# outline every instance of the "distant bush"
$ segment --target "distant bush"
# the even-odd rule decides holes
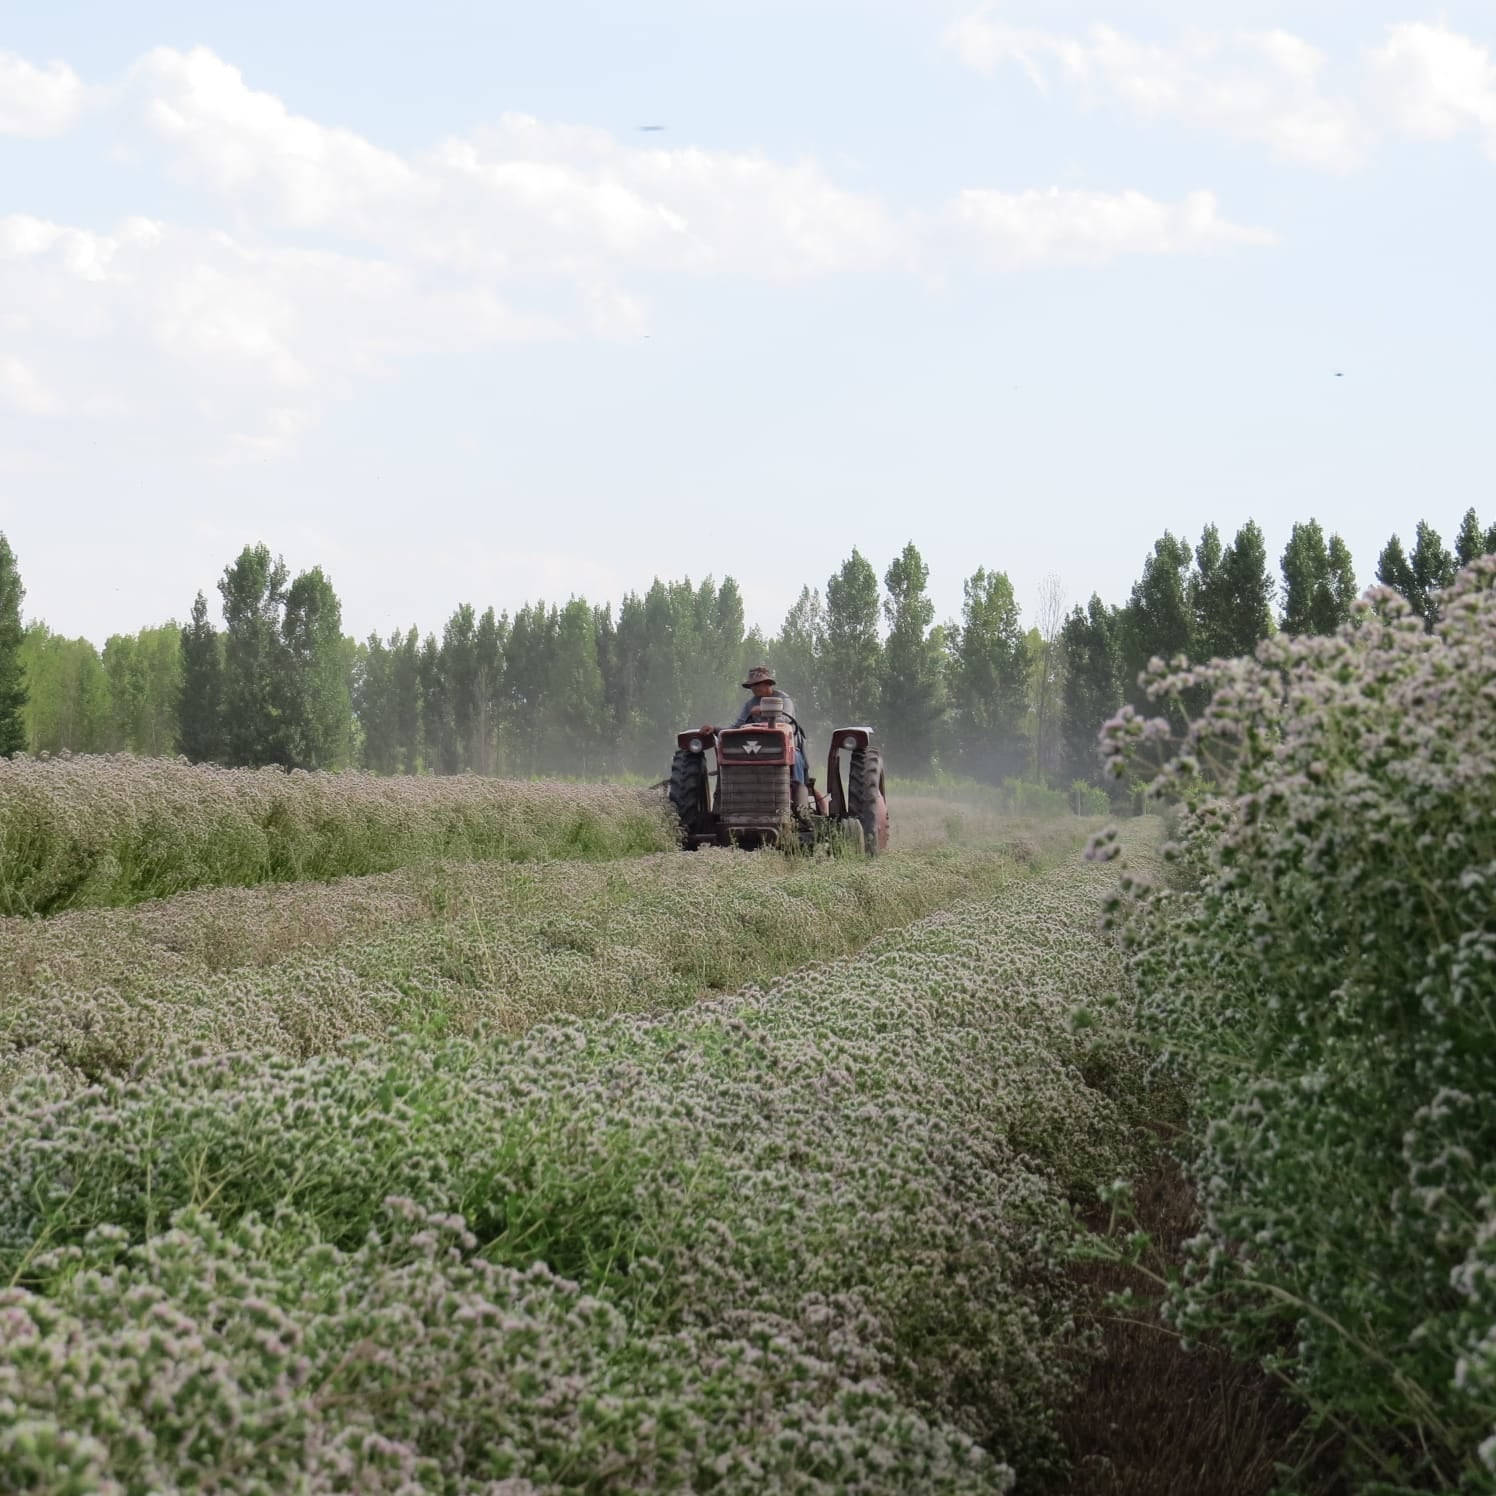
[[[1069,804],[1073,813],[1079,816],[1105,816],[1112,808],[1111,798],[1105,790],[1081,779],[1072,782],[1068,794]]]
[[[54,758],[0,760],[0,914],[47,914],[61,909],[123,905],[196,888],[310,880],[385,871],[432,856],[477,860],[606,859],[673,846],[673,830],[658,799],[621,787],[559,785],[472,777],[428,778],[213,768],[177,760],[67,755]]]
[[[1341,1440],[1364,1491],[1496,1490],[1496,599],[1496,559],[1466,570],[1443,600],[1443,620],[1431,634],[1394,593],[1378,593],[1337,636],[1266,641],[1254,659],[1160,672],[1150,689],[1160,701],[1207,692],[1209,704],[1181,742],[1165,722],[1125,712],[1107,729],[1112,753],[1135,760],[1155,749],[1173,753],[1154,786],[1182,800],[1176,855],[1184,873],[1166,889],[1130,875],[1121,910],[1144,1027],[1198,1083],[1192,1164],[1204,1222],[1172,1311],[1187,1336],[1214,1330],[1285,1377]]]

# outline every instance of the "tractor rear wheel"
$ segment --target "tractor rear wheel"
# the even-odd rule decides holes
[[[703,829],[704,823],[710,812],[710,797],[708,773],[704,755],[679,748],[673,758],[668,794],[669,800],[687,837]]]
[[[888,841],[888,821],[882,755],[880,749],[871,747],[855,749],[851,754],[846,791],[847,814],[862,827],[864,847],[867,855],[874,856],[886,849]]]

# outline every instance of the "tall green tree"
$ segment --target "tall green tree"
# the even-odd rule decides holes
[[[1235,658],[1251,654],[1259,643],[1271,633],[1273,584],[1268,573],[1266,543],[1259,526],[1248,520],[1229,546],[1222,546],[1215,525],[1207,526],[1196,552],[1196,568],[1189,585],[1193,622],[1193,650],[1201,658]]]
[[[181,675],[178,696],[177,737],[180,751],[193,763],[219,763],[228,755],[223,713],[223,646],[217,630],[208,617],[208,604],[202,591],[197,592],[188,623],[180,632]]]
[[[424,749],[423,766],[427,772],[438,774],[454,774],[459,768],[457,737],[454,719],[451,684],[447,676],[441,646],[434,634],[428,633],[421,642],[418,668],[419,674],[421,739]]]
[[[1349,620],[1357,589],[1349,551],[1339,534],[1332,534],[1327,541],[1320,524],[1313,518],[1306,523],[1295,523],[1281,559],[1283,582],[1283,609],[1280,626],[1286,633],[1330,635]]]
[[[23,715],[28,696],[21,656],[23,633],[21,606],[25,594],[15,556],[4,534],[0,532],[0,757],[9,757],[25,748],[26,730]]]
[[[1191,551],[1187,543],[1166,531],[1145,559],[1142,575],[1133,587],[1123,618],[1121,651],[1126,699],[1142,710],[1150,704],[1137,679],[1155,657],[1167,661],[1178,655],[1195,655],[1194,610],[1190,600]]]
[[[1102,781],[1102,768],[1097,741],[1101,727],[1121,706],[1123,699],[1123,619],[1119,610],[1106,604],[1094,593],[1083,610],[1078,604],[1067,617],[1061,635],[1065,661],[1063,677],[1063,771],[1069,780],[1081,779],[1099,785]]]
[[[224,745],[228,760],[234,766],[292,765],[296,759],[292,723],[287,720],[285,683],[287,660],[281,627],[289,575],[284,562],[263,545],[247,546],[219,580],[225,624],[222,699]]]
[[[912,540],[889,566],[883,580],[888,593],[883,605],[887,629],[883,645],[882,722],[890,754],[902,774],[918,777],[928,775],[931,769],[938,723],[943,711],[942,661],[938,641],[930,637],[935,609],[928,595],[928,568]]]
[[[620,751],[625,763],[635,767],[643,757],[644,719],[643,705],[644,673],[648,629],[643,600],[636,592],[629,592],[620,602],[615,623],[610,619],[600,645],[599,660],[604,672],[604,690],[610,722],[620,744]]]
[[[1451,584],[1455,574],[1455,561],[1437,532],[1421,519],[1416,528],[1414,549],[1406,554],[1398,535],[1393,535],[1378,558],[1377,581],[1398,591],[1431,630],[1439,616],[1437,593]]]
[[[423,708],[420,634],[412,624],[402,635],[393,632],[390,640],[393,711],[402,772],[415,774],[421,766],[425,749],[423,727]]]
[[[23,712],[27,749],[33,753],[98,753],[110,748],[111,718],[108,678],[96,647],[86,638],[69,639],[52,632],[44,623],[34,622],[24,630],[20,657],[28,687],[28,699]]]
[[[444,627],[441,645],[442,668],[450,699],[451,723],[453,738],[453,758],[458,770],[470,769],[473,731],[477,713],[477,612],[471,604],[463,603],[454,612]]]
[[[1479,557],[1496,552],[1496,523],[1482,530],[1474,507],[1466,511],[1456,538],[1455,557],[1458,566],[1463,568]]]
[[[1047,783],[1062,771],[1063,758],[1060,727],[1063,717],[1063,681],[1065,660],[1062,637],[1066,614],[1063,588],[1058,576],[1051,574],[1043,579],[1038,590],[1036,621],[1026,640],[1030,658],[1029,679],[1029,716],[1031,725],[1032,767],[1036,781]]]
[[[506,738],[511,746],[511,768],[524,776],[544,772],[552,719],[552,697],[559,614],[554,607],[549,608],[540,601],[520,607],[513,617],[505,647],[503,719]]]
[[[113,635],[107,640],[101,657],[109,684],[112,722],[110,748],[125,748],[144,756],[167,756],[178,750],[178,700],[182,677],[182,644],[180,627],[173,622],[153,628],[144,628],[134,635]]]
[[[965,773],[994,783],[1023,773],[1028,755],[1026,726],[1029,655],[1013,589],[1005,573],[980,568],[963,583],[962,622],[950,632],[949,686],[950,728],[958,767]]]
[[[870,564],[856,548],[827,584],[824,641],[822,649],[822,701],[833,726],[879,721],[882,704],[882,647],[879,635],[880,598],[878,576]]]
[[[383,775],[398,772],[400,761],[397,726],[394,709],[392,650],[374,630],[358,649],[353,684],[353,704],[362,732],[362,762],[365,767]],[[398,632],[393,636],[392,644],[398,643]]]
[[[341,608],[335,590],[320,566],[299,575],[286,591],[281,629],[282,641],[280,709],[289,764],[304,769],[333,769],[346,767],[351,761],[352,714],[349,664],[341,628]]]
[[[592,608],[584,599],[574,597],[561,609],[555,623],[548,719],[550,745],[547,772],[565,772],[586,776],[599,771],[604,739],[604,698]]]
[[[821,707],[822,656],[825,642],[825,614],[820,592],[804,585],[797,600],[787,613],[767,652],[782,686],[794,699],[798,719],[809,738],[819,739],[830,726]]]
[[[496,772],[497,740],[500,695],[502,688],[503,650],[508,628],[507,615],[500,619],[490,605],[479,619],[474,640],[474,667],[471,685],[471,698],[466,755],[469,767],[477,774],[490,775]]]

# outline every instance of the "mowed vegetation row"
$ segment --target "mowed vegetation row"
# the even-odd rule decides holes
[[[1113,878],[1108,869],[1070,862],[874,942],[861,954],[667,1014],[542,1023],[513,1040],[401,1038],[307,1058],[156,1053],[79,1091],[68,1076],[30,1075],[0,1100],[0,1276],[16,1285],[0,1295],[0,1461],[21,1489],[91,1491],[180,1488],[396,1491],[996,1491],[1058,1459],[1053,1420],[1080,1361],[1072,1277],[1062,1260],[1072,1193],[1087,1197],[1130,1162],[1127,1053],[1105,1030],[1076,1021],[1118,992],[1123,971],[1096,923]]]
[[[445,779],[218,768],[171,760],[113,756],[0,760],[0,915],[51,914],[63,909],[125,905],[190,889],[331,878],[383,872],[426,858],[527,861],[550,858],[604,859],[662,850],[673,845],[676,833],[659,797],[620,786],[522,782],[466,776]]]
[[[0,760],[0,917],[133,905],[193,890],[356,877],[438,860],[477,862],[602,861],[662,851],[677,845],[678,827],[662,794],[620,785],[505,780],[466,775],[448,778],[221,768],[123,755]],[[899,847],[1007,838],[1015,816],[1066,817],[1073,809],[1067,797],[1029,785],[1000,789],[975,785],[895,794]]]
[[[0,919],[0,1085],[38,1067],[73,1076],[76,1083],[128,1069],[168,1044],[181,1043],[307,1057],[350,1037],[520,1031],[545,1017],[665,1010],[822,958],[853,953],[875,937],[958,900],[993,892],[1019,875],[1077,853],[1091,824],[1068,817],[1041,822],[1003,822],[944,801],[899,804],[900,837],[917,846],[875,860],[680,852],[600,863],[488,864],[445,861],[324,885],[202,890],[126,909],[79,910],[45,919]],[[968,832],[985,844],[959,845]]]

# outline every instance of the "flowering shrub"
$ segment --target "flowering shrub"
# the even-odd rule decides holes
[[[992,1491],[1056,1461],[1052,1416],[1083,1350],[1064,1253],[1071,1193],[1092,1191],[1130,1162],[1117,1038],[1076,1018],[1118,991],[1121,963],[1094,931],[1110,874],[1072,866],[876,940],[859,958],[827,963],[674,1013],[538,1025],[519,1038],[363,1041],[311,1059],[165,1052],[81,1090],[43,1071],[19,1080],[0,1104],[0,1280],[18,1285],[0,1300],[0,1460],[39,1490],[415,1490]]]
[[[1156,670],[1153,697],[1174,701],[1207,690],[1210,702],[1179,743],[1166,723],[1123,713],[1105,732],[1118,763],[1165,743],[1177,750],[1154,785],[1181,798],[1175,878],[1161,886],[1129,873],[1121,908],[1142,1021],[1159,1045],[1198,1080],[1193,1167],[1205,1220],[1172,1312],[1189,1335],[1214,1328],[1282,1373],[1325,1421],[1340,1429],[1368,1490],[1496,1489],[1496,756],[1496,561],[1485,559],[1459,576],[1432,635],[1393,593],[1374,594],[1336,637],[1267,640],[1250,660]]]
[[[192,766],[185,761],[106,756],[0,759],[0,914],[48,914],[61,909],[130,904],[195,888],[308,880],[384,871],[432,856],[475,859],[611,858],[673,846],[674,830],[658,798],[618,786],[515,782],[466,776],[386,778],[364,773],[332,774]]]

